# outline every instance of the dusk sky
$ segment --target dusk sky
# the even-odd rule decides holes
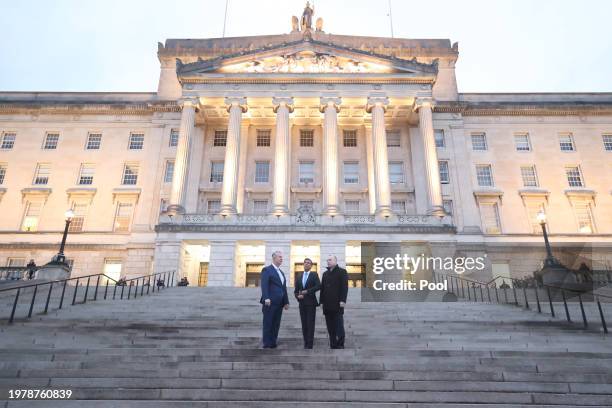
[[[156,91],[158,78],[157,42],[170,38],[209,38],[222,36],[225,0],[120,0],[86,1],[80,0],[18,1],[0,0],[0,56],[0,91]],[[458,41],[460,54],[457,66],[458,83],[460,92],[612,92],[612,33],[610,29],[612,1],[538,0],[409,1],[391,0],[395,38],[448,38],[453,42]],[[387,0],[316,0],[314,16],[324,18],[324,31],[337,34],[391,37]],[[288,33],[292,15],[301,15],[305,0],[229,0],[226,37]]]

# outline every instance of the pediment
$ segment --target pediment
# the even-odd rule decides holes
[[[410,76],[435,76],[437,72],[437,63],[427,64],[417,62],[416,59],[408,60],[396,58],[333,44],[310,40],[303,40],[292,43],[288,43],[224,56],[206,60],[199,59],[195,62],[185,64],[177,58],[177,73],[180,78],[211,74],[249,74],[253,75],[262,74],[301,74],[305,75],[348,74],[354,75],[365,74],[404,74]]]

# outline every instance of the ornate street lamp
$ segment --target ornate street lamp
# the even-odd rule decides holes
[[[544,263],[544,267],[553,267],[560,266],[560,264],[553,256],[550,244],[548,237],[547,228],[546,229],[547,218],[545,213],[542,209],[537,215],[537,220],[541,226],[542,230],[547,254]]]
[[[59,251],[55,256],[51,262],[58,263],[66,263],[65,260],[64,250],[70,224],[74,216],[74,213],[72,209],[70,209],[65,212],[65,226],[61,243]]]

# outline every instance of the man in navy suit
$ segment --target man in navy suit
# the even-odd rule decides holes
[[[317,307],[319,303],[316,296],[316,292],[319,291],[321,286],[319,278],[316,272],[310,272],[314,262],[309,258],[305,258],[303,263],[304,267],[304,271],[301,275],[296,275],[294,286],[294,294],[299,303],[299,308],[305,349],[312,349],[313,345]]]
[[[281,251],[275,251],[272,255],[272,264],[263,268],[261,274],[261,296],[260,303],[262,304],[263,320],[263,330],[262,334],[263,348],[277,348],[277,340],[283,309],[287,310],[289,306],[287,291],[286,279],[284,274],[280,267],[282,265],[283,257]]]

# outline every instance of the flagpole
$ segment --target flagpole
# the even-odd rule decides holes
[[[225,5],[224,21],[223,24],[223,31],[222,38],[225,38],[226,26],[227,16],[228,4],[229,0],[226,0]]]
[[[391,0],[388,0],[389,10],[390,24],[391,34],[391,38],[394,38],[393,21],[392,17],[392,13]]]

